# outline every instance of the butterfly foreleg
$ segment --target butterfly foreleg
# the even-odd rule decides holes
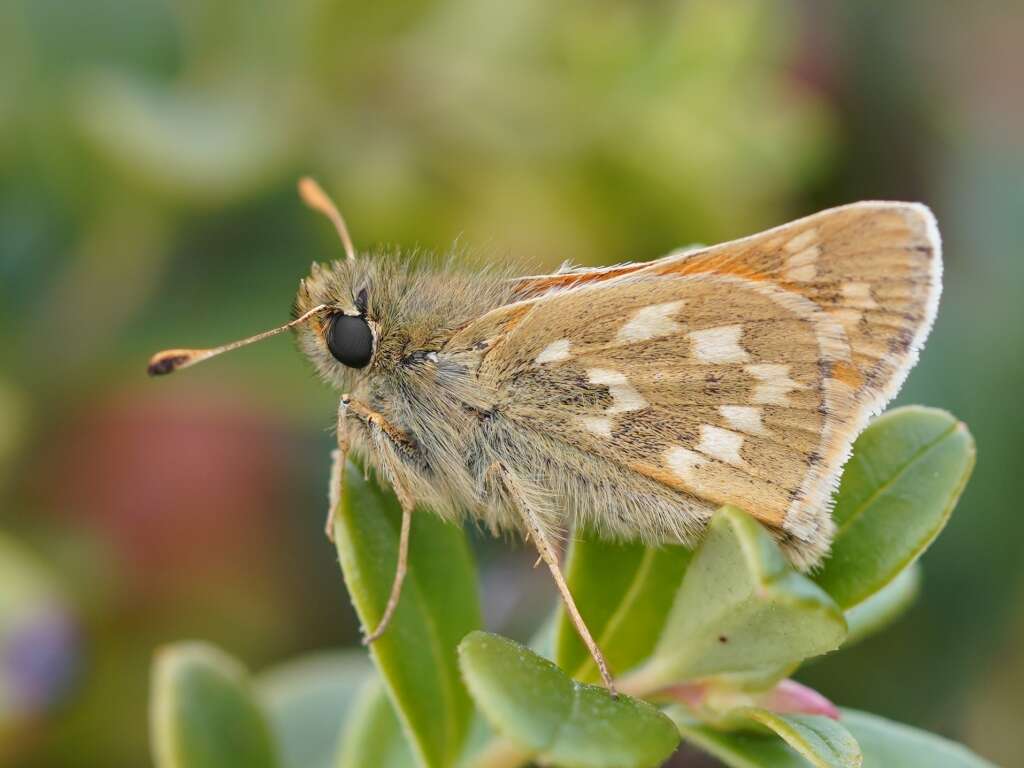
[[[339,404],[337,432],[339,448],[335,453],[335,464],[332,473],[332,487],[340,498],[340,493],[344,464],[349,445],[348,419],[354,419],[373,434],[381,436],[396,450],[404,454],[413,455],[417,451],[415,441],[401,429],[393,425],[382,415],[365,404],[344,394]],[[401,474],[385,459],[382,464],[402,509],[401,523],[396,568],[387,602],[383,613],[375,628],[364,637],[363,644],[368,645],[381,637],[386,630],[398,605],[407,571],[411,518],[415,504],[413,496],[402,480]],[[333,512],[338,503],[332,500],[328,521],[328,531],[332,530]]]
[[[346,406],[343,401],[339,403],[336,428],[337,442],[338,447],[332,453],[332,464],[329,481],[328,498],[329,507],[327,512],[325,524],[325,534],[330,541],[334,542],[334,522],[336,510],[341,498],[344,470],[349,449],[349,443],[346,419]]]
[[[384,612],[375,629],[363,638],[363,644],[368,645],[378,639],[387,628],[398,605],[407,569],[410,527],[411,523],[412,505],[406,501],[401,501],[402,514],[397,563],[388,600]]]
[[[539,554],[549,569],[575,628],[594,659],[606,687],[614,697],[617,693],[605,659],[576,606],[574,599],[560,569],[557,552],[551,540],[550,526],[546,524],[537,504],[530,500],[532,495],[510,471],[500,463],[494,463],[488,470],[488,480],[496,484],[502,493],[505,501],[521,519],[528,540],[532,540]]]

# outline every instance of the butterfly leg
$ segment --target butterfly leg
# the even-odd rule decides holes
[[[402,588],[407,570],[411,516],[413,505],[407,501],[406,494],[399,494],[402,510],[402,516],[399,543],[398,559],[390,593],[384,612],[376,628],[363,638],[363,644],[368,645],[383,635],[389,624],[400,599]],[[331,475],[331,498],[327,521],[328,536],[333,542],[333,522],[340,495],[346,453],[340,448],[333,452],[333,463]]]
[[[325,522],[325,534],[330,541],[334,543],[334,523],[336,511],[340,499],[343,480],[343,473],[347,458],[346,453],[339,449],[335,449],[332,453],[332,464],[330,475],[328,494],[328,509]]]
[[[337,507],[340,501],[345,468],[349,446],[347,427],[345,418],[347,409],[344,402],[339,402],[336,429],[338,448],[333,451],[328,493],[328,500],[329,506],[325,523],[325,534],[330,541],[334,542],[334,521]]]
[[[364,637],[363,644],[368,645],[381,637],[386,630],[398,605],[407,571],[411,518],[415,504],[414,499],[391,466],[386,461],[383,468],[390,481],[401,506],[402,513],[396,569],[387,603],[384,611],[376,627]],[[373,433],[383,436],[391,446],[407,454],[415,453],[415,443],[406,433],[386,420],[381,414],[346,394],[342,396],[339,406],[338,423],[339,447],[337,454],[343,458],[348,446],[346,419],[352,417]],[[338,481],[332,481],[332,486],[340,489],[340,469]],[[332,503],[333,510],[337,503]]]
[[[407,569],[410,527],[411,523],[412,505],[403,499],[404,494],[399,494],[402,510],[397,566],[388,600],[383,614],[376,628],[363,638],[363,645],[368,645],[381,637],[388,626],[397,607],[401,594],[403,584]]]
[[[512,504],[520,516],[527,532],[527,537],[532,539],[541,558],[547,564],[576,630],[591,654],[598,668],[604,684],[613,697],[618,695],[603,654],[591,634],[584,620],[578,610],[570,590],[561,572],[558,560],[558,556],[540,517],[503,466],[496,465],[490,469],[500,475],[502,484]]]
[[[524,522],[532,527],[535,544],[540,555],[547,564],[568,611],[574,626],[590,652],[597,666],[605,686],[613,696],[618,695],[603,654],[593,638],[584,620],[577,609],[575,602],[560,570],[557,554],[548,540],[546,535],[537,524],[536,518],[527,509],[522,509]]]

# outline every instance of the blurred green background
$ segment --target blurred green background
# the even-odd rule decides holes
[[[1024,765],[1024,627],[1019,452],[1024,423],[1018,398],[1024,389],[1024,88],[1024,5],[1018,2],[698,2],[407,0],[401,2],[189,0],[8,0],[0,5],[0,764],[18,766],[146,765],[148,664],[156,645],[192,636],[215,641],[257,668],[308,650],[354,644],[358,632],[323,525],[335,394],[316,381],[288,339],[276,339],[169,380],[147,380],[144,361],[157,348],[219,343],[282,322],[310,261],[337,258],[341,250],[327,224],[300,206],[293,188],[298,175],[315,174],[337,200],[358,242],[445,250],[454,242],[532,269],[652,258],[680,245],[736,237],[830,205],[868,198],[922,200],[936,210],[946,243],[946,289],[936,329],[900,400],[947,407],[970,424],[980,446],[977,471],[949,527],[925,558],[925,583],[916,608],[891,630],[802,673],[833,700],[948,734],[1003,765]],[[554,601],[553,589],[522,546],[479,540],[489,627],[523,638]]]

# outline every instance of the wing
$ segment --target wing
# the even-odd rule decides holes
[[[490,313],[461,334],[490,340],[478,374],[501,395],[503,413],[581,450],[632,470],[676,491],[686,509],[712,509],[727,502],[741,507],[794,540],[795,559],[805,566],[822,558],[831,539],[831,496],[853,441],[865,424],[899,389],[927,335],[937,308],[941,277],[940,240],[933,216],[923,205],[868,202],[835,208],[735,242],[666,257],[654,262],[522,279],[518,287],[522,300]]]

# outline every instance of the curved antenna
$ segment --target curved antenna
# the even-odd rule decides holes
[[[355,250],[346,225],[342,216],[330,198],[313,178],[307,176],[300,179],[298,183],[298,190],[301,198],[308,207],[325,215],[333,224],[341,240],[349,261],[355,261]]]
[[[327,308],[328,305],[322,304],[311,309],[297,318],[279,327],[259,333],[249,337],[216,347],[203,349],[172,349],[159,352],[150,359],[147,370],[150,376],[164,375],[169,374],[177,370],[191,366],[221,354],[273,336],[304,322],[316,313]]]

